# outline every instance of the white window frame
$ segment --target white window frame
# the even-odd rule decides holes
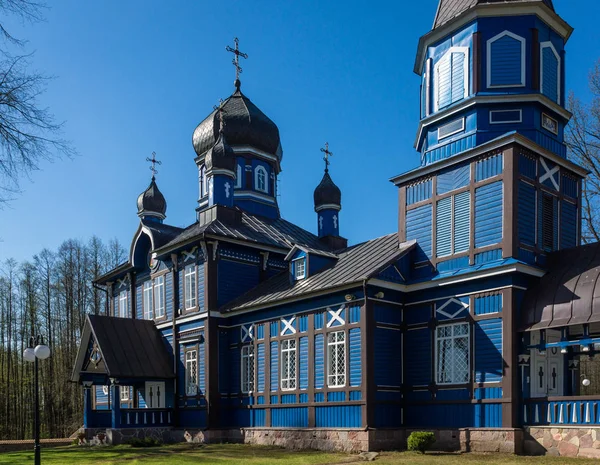
[[[305,278],[306,278],[306,257],[302,257],[295,260],[293,260],[294,270],[294,276],[295,280],[301,280]],[[302,272],[301,274],[299,271],[300,269]],[[301,267],[298,265],[302,264],[302,266]]]
[[[498,88],[510,88],[525,87],[526,83],[526,39],[507,30],[506,30],[487,41],[487,87],[491,89]],[[507,36],[519,41],[521,44],[521,84],[502,84],[492,85],[492,77],[491,73],[492,63],[492,44],[505,36]]]
[[[254,345],[244,345],[241,350],[241,389],[242,393],[251,393],[254,391],[255,377],[255,354]]]
[[[130,387],[128,386],[120,386],[120,401],[123,402],[128,402],[130,399]]]
[[[207,185],[206,170],[205,165],[202,165],[199,170],[199,197],[200,199],[204,198],[207,194]]]
[[[242,186],[242,166],[239,164],[237,164],[236,167],[236,175],[235,188],[241,188]]]
[[[448,55],[454,53],[462,53],[465,55],[464,64],[464,81],[463,96],[461,100],[467,98],[470,94],[469,90],[470,66],[470,62],[469,47],[451,47],[436,63],[434,67],[434,111],[436,112],[440,110],[439,103],[439,66]],[[457,102],[451,102],[446,108]]]
[[[184,270],[184,284],[185,300],[184,304],[185,306],[185,310],[189,310],[193,309],[197,307],[197,273],[196,264],[192,264],[186,266]]]
[[[198,353],[197,348],[185,350],[185,390],[186,396],[196,396],[198,393]]]
[[[461,322],[459,323],[441,324],[435,328],[435,374],[436,384],[441,385],[447,385],[468,384],[471,378],[471,363],[470,359],[471,355],[471,328],[469,322]],[[440,356],[439,351],[439,340],[450,341],[465,338],[467,339],[467,381],[459,380],[457,381],[454,372],[454,362],[451,366],[452,369],[451,380],[446,382],[440,381],[441,377],[441,373],[439,365]],[[467,326],[467,334],[456,336],[455,335],[440,337],[438,331],[440,328],[453,327],[452,331],[454,332],[454,328],[459,326]],[[453,357],[457,355],[454,353]]]
[[[522,109],[514,109],[512,110],[490,110],[489,115],[489,123],[490,125],[497,124],[505,124],[522,123]],[[509,112],[519,112],[519,119],[517,120],[503,121],[493,121],[492,116],[493,114],[502,113],[507,113]]]
[[[158,319],[164,317],[165,313],[165,275],[155,277],[153,281],[154,295],[154,317]]]
[[[346,339],[347,341],[345,330],[335,331],[327,333],[327,386],[331,388],[336,388],[345,387],[346,383],[346,364],[347,360]],[[339,361],[340,356],[341,351],[341,367]]]
[[[128,316],[128,290],[124,290],[119,293],[119,317],[123,318],[127,318]]]
[[[255,172],[255,189],[258,191],[269,194],[268,193],[268,175],[267,170],[262,166],[260,165],[256,167]],[[261,189],[260,184],[261,174],[264,178],[264,187],[262,188]]]
[[[153,294],[154,292],[153,288],[153,284],[151,280],[149,280],[143,283],[143,318],[146,320],[152,320],[154,317],[154,312],[153,308],[154,304]]]
[[[465,253],[465,250],[457,252],[455,249],[456,236],[455,225],[456,196],[470,191],[466,190],[461,192],[452,194],[448,196],[445,196],[437,200],[436,207],[436,219],[435,217],[436,234],[437,236],[437,213],[438,215],[437,203],[444,200],[449,197],[450,199],[450,254],[438,255],[437,240],[435,246],[435,252],[436,258],[443,258],[462,253]],[[469,194],[469,224],[468,222],[469,230],[469,243],[470,245],[473,239],[471,232],[471,214],[474,208],[474,204],[473,195]]]
[[[546,113],[542,112],[541,119],[541,127],[551,133],[555,135],[558,135],[559,131],[559,125],[558,120],[550,116]],[[544,123],[546,119],[552,121],[556,130],[551,129],[551,128],[544,124]]]
[[[457,119],[438,127],[438,141],[445,139],[452,136],[465,130],[465,117],[464,117]],[[456,123],[457,121],[461,121],[461,125],[460,129],[458,129],[452,132],[446,134],[442,136],[440,134],[440,130],[445,127],[452,124]]]
[[[561,78],[562,66],[560,54],[557,51],[551,41],[548,41],[540,43],[540,93],[545,96],[544,91],[544,52],[543,54],[545,48],[550,48],[557,59],[557,102],[555,103],[561,104],[561,90],[562,82]]]
[[[286,339],[281,341],[280,346],[281,370],[281,378],[280,383],[282,391],[288,391],[295,390],[297,386],[297,339]]]

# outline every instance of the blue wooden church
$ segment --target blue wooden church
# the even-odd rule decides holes
[[[359,450],[402,447],[409,430],[436,430],[439,445],[473,450],[530,451],[540,447],[566,454],[556,435],[544,443],[548,429],[574,425],[581,438],[578,453],[600,448],[599,441],[585,442],[596,426],[600,440],[600,303],[600,245],[581,245],[581,190],[586,171],[567,159],[564,132],[571,115],[565,108],[565,46],[573,29],[557,14],[551,0],[440,0],[432,30],[420,38],[413,71],[422,77],[420,115],[415,144],[420,156],[415,169],[391,178],[398,189],[398,232],[349,246],[341,228],[342,193],[329,172],[327,146],[324,178],[314,191],[315,232],[309,232],[283,219],[277,203],[277,180],[283,166],[279,128],[242,91],[238,73],[233,94],[199,124],[192,135],[199,190],[196,221],[184,230],[165,223],[167,204],[154,179],[137,200],[139,226],[132,239],[128,260],[96,281],[108,294],[107,314],[87,317],[72,379],[84,386],[84,426],[92,435],[102,429],[114,443],[136,434],[183,435],[189,440],[232,440],[289,446]],[[235,63],[244,56],[235,44]]]

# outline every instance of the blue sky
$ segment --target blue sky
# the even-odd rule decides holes
[[[33,66],[45,74],[55,76],[42,100],[64,124],[64,134],[80,154],[74,159],[45,163],[22,183],[23,194],[0,212],[0,258],[28,259],[44,247],[55,249],[65,238],[87,239],[94,234],[105,240],[116,237],[128,247],[137,226],[136,199],[151,180],[146,158],[154,151],[162,162],[156,179],[168,202],[167,223],[184,227],[196,220],[197,176],[191,139],[193,130],[219,100],[233,93],[234,70],[225,47],[238,35],[241,49],[250,56],[243,62],[242,91],[279,126],[284,152],[279,201],[283,217],[316,232],[312,194],[322,175],[323,165],[320,149],[327,140],[334,154],[330,173],[342,190],[341,233],[353,243],[397,231],[397,190],[387,179],[417,166],[419,160],[413,146],[419,111],[419,79],[412,71],[418,38],[430,29],[438,0],[369,2],[301,1],[182,1],[176,2],[103,0],[99,2],[55,0],[43,24],[6,23],[15,35],[30,40],[25,51],[35,51]],[[555,0],[557,11],[576,29],[567,47],[567,87],[582,96],[587,96],[587,73],[599,56],[600,30],[597,26],[600,2]]]

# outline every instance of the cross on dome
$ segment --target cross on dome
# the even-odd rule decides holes
[[[243,71],[239,64],[239,56],[245,59],[249,58],[247,54],[240,51],[239,48],[239,40],[237,37],[234,38],[235,48],[229,47],[231,46],[226,46],[226,51],[233,53],[235,55],[232,62],[236,69],[236,74],[235,87],[239,89],[241,84],[239,76]]]
[[[153,150],[152,154],[152,158],[147,157],[145,161],[151,162],[151,165],[149,169],[153,172],[152,180],[155,180],[155,175],[158,174],[158,170],[155,169],[156,164],[160,165],[163,163],[162,162],[156,159],[156,154]]]
[[[320,149],[325,155],[323,159],[325,162],[325,172],[328,172],[328,167],[330,163],[329,158],[329,157],[333,156],[333,152],[330,151],[328,142],[325,143],[325,148]]]

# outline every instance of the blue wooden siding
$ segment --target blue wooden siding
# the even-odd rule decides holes
[[[470,165],[468,164],[463,165],[463,166],[442,172],[437,177],[437,194],[439,195],[464,187],[469,184],[470,176]]]
[[[375,383],[379,386],[400,386],[402,382],[402,368],[401,331],[382,327],[376,327],[374,333],[374,347],[375,355],[374,359]]]
[[[474,407],[474,427],[502,427],[502,404],[487,404],[476,404]]]
[[[348,428],[358,428],[362,426],[362,406],[325,406],[323,407],[315,407],[315,427],[333,428],[335,427]]]
[[[415,184],[411,185],[406,188],[406,204],[409,205],[431,198],[432,192],[432,179],[426,179],[428,180],[421,181]]]
[[[257,344],[257,392],[264,392],[265,388],[265,343]]]
[[[422,158],[422,164],[427,165],[443,159],[447,158],[475,147],[477,142],[476,134],[468,134],[461,138],[440,146],[428,150]]]
[[[535,229],[536,195],[535,188],[531,185],[520,181],[518,188],[518,233],[519,241],[530,246],[535,246]]]
[[[406,233],[408,241],[415,239],[417,241],[416,262],[427,261],[432,254],[432,205],[428,204],[407,212],[406,227]]]
[[[278,323],[277,321],[273,321],[271,322],[270,323],[270,335],[271,337],[275,337],[279,335],[278,328]]]
[[[361,307],[358,305],[354,305],[349,308],[349,323],[356,323],[360,322],[360,313]]]
[[[461,52],[452,52],[444,57],[439,63],[437,70],[438,74],[437,78],[438,82],[437,91],[438,109],[444,108],[455,102],[459,101],[465,97],[465,87],[464,83],[465,75],[465,54]]]
[[[287,407],[285,408],[275,408],[271,410],[271,425],[274,427],[308,427],[308,407]]]
[[[475,265],[479,265],[493,261],[502,259],[502,249],[495,249],[479,253],[474,256]]]
[[[432,315],[432,308],[430,304],[422,304],[424,305],[411,306],[405,307],[403,312],[404,318],[404,322],[409,325],[414,324],[420,324],[427,323],[431,319]]]
[[[482,247],[498,243],[502,241],[503,213],[503,185],[502,181],[497,181],[479,188],[475,192],[475,247]]]
[[[349,330],[349,385],[352,387],[360,386],[362,379],[362,372],[361,368],[362,366],[361,359],[362,355],[361,344],[361,328],[354,328]]]
[[[164,283],[165,287],[165,311],[167,320],[173,320],[173,308],[174,304],[173,287],[173,274],[169,272],[165,275],[165,279]],[[202,291],[199,290],[198,295],[198,299],[199,307],[202,308],[204,307],[204,267],[200,266],[198,270],[199,282],[201,281],[200,287]]]
[[[577,181],[569,176],[562,175],[562,188],[564,195],[568,196],[574,199],[578,198],[578,185]]]
[[[308,337],[301,337],[299,340],[299,385],[300,389],[308,389],[308,366],[309,362],[308,351]]]
[[[320,389],[324,387],[324,338],[323,334],[316,334],[315,337],[315,346],[314,355],[315,359],[314,363],[315,375],[315,388]]]
[[[319,329],[323,328],[324,316],[323,312],[316,312],[314,315],[314,327],[315,329]]]
[[[474,327],[475,333],[475,374],[476,382],[496,382],[501,381],[503,372],[502,341],[502,319],[496,318],[477,322]]]
[[[334,391],[327,393],[327,401],[330,402],[342,402],[346,401],[346,393],[343,391]]]
[[[285,394],[281,396],[281,404],[295,404],[296,402],[296,395],[294,394]]]
[[[542,49],[542,71],[543,75],[542,84],[542,93],[553,101],[558,103],[558,89],[559,73],[560,73],[558,60],[549,46]]]
[[[404,342],[404,353],[407,354],[407,362],[404,366],[404,380],[407,385],[428,385],[431,381],[431,369],[432,365],[431,346],[431,331],[427,328],[415,330],[410,330],[405,333]]]
[[[278,341],[272,341],[270,345],[270,381],[271,391],[276,391],[279,387],[279,368],[278,357],[279,353],[278,348]]]
[[[428,427],[447,428],[457,428],[473,426],[473,419],[474,405],[470,404],[452,404],[430,405],[409,405],[404,408],[404,424],[408,425],[412,428]]]
[[[453,221],[454,231],[453,235],[454,239],[454,253],[460,253],[468,250],[470,245],[470,192],[466,191],[454,196],[454,210]]]
[[[375,321],[380,323],[399,324],[401,323],[401,313],[400,308],[394,306],[386,305],[374,305],[374,313]]]
[[[501,399],[503,396],[503,389],[500,387],[491,387],[487,388],[479,388],[474,390],[474,397],[476,400],[493,399]]]
[[[224,259],[220,259],[218,267],[218,305],[220,306],[230,301],[246,292],[259,284],[259,267],[255,264],[251,264]]]
[[[205,276],[205,270],[204,263],[200,262],[197,267],[197,275],[198,297],[198,305],[200,310],[204,310],[205,290],[204,286]],[[167,297],[167,302],[171,302],[171,306],[167,305],[167,313],[168,311],[172,318],[173,311],[173,307],[172,306],[173,300]],[[167,285],[167,294],[173,286],[168,283],[171,283],[172,277],[167,277],[166,281]]]
[[[469,265],[469,256],[464,256],[444,261],[437,264],[437,269],[440,273],[461,268],[468,267]]]
[[[563,249],[577,246],[577,225],[578,221],[577,212],[577,206],[567,201],[562,201],[560,208],[561,212],[560,225],[560,248]]]
[[[474,311],[475,315],[480,315],[496,313],[502,312],[502,293],[497,293],[474,298]]]
[[[503,154],[501,153],[483,159],[476,162],[475,171],[475,181],[478,182],[492,177],[501,174],[503,170]]]
[[[201,394],[205,394],[206,381],[205,376],[206,376],[205,369],[205,344],[200,342],[198,349],[198,373],[199,379],[198,384]],[[201,333],[202,336],[205,333]]]
[[[540,192],[537,197],[537,206],[538,210],[537,219],[537,223],[538,247],[546,252],[550,252],[558,249],[558,198],[552,195],[552,216],[553,222],[552,227],[553,231],[553,243],[552,247],[544,247],[542,242],[543,238],[543,201],[544,195]]]
[[[436,256],[441,257],[450,255],[452,252],[452,197],[447,197],[437,202],[436,217]]]
[[[524,154],[520,154],[519,159],[519,173],[531,179],[536,179],[537,175],[537,166],[536,159],[531,157]]]
[[[229,371],[230,393],[237,393],[241,392],[241,350],[236,346],[232,346],[234,347],[230,347],[229,354],[228,367]]]
[[[138,319],[144,319],[143,308],[143,298],[142,294],[143,284],[141,285],[136,286],[136,307],[135,312],[137,320]]]
[[[508,85],[508,86],[525,84],[522,81],[522,65],[524,58],[522,55],[522,45],[521,41],[506,35],[491,43],[490,47],[491,55],[488,59],[491,60],[491,71],[490,82],[491,86],[499,86]]]
[[[298,330],[302,333],[307,332],[308,328],[308,317],[307,315],[303,315],[299,317],[298,318]]]

